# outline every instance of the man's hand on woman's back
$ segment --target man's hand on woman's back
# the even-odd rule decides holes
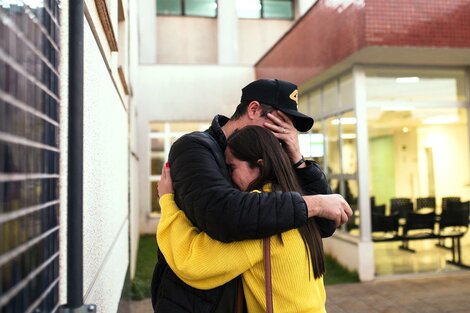
[[[329,194],[327,195],[313,195],[303,196],[308,208],[308,217],[320,217],[328,219],[335,221],[336,228],[346,223],[353,212],[349,205],[343,197],[339,194]]]

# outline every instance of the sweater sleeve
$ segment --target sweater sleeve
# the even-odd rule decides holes
[[[262,261],[262,240],[250,240],[225,244],[213,239],[193,226],[182,211],[177,207],[172,194],[165,194],[159,199],[162,213],[157,232],[157,242],[169,266],[179,278],[192,287],[200,289],[210,289],[225,284],[250,268],[255,264]]]
[[[176,202],[193,224],[213,238],[225,242],[239,241],[249,239],[260,239],[305,225],[307,221],[307,206],[300,194],[296,192],[275,192],[258,194],[241,191],[233,187],[229,179],[229,174],[225,163],[223,149],[209,136],[203,136],[197,133],[183,136],[174,143],[171,149],[169,158]]]

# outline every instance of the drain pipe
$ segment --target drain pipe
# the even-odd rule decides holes
[[[68,63],[69,67],[68,104],[69,111],[68,116],[69,129],[68,140],[68,167],[67,208],[68,212],[67,221],[67,304],[61,307],[63,313],[96,312],[96,305],[84,305],[83,300],[83,138],[83,105],[84,55],[84,0],[69,0],[68,5],[69,29],[69,50]]]

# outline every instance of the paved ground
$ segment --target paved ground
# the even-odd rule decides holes
[[[429,313],[470,313],[470,271],[445,274],[441,274],[427,277],[419,277],[383,280],[366,283],[338,285],[327,287],[327,313],[406,313],[410,312]]]
[[[420,276],[384,279],[366,283],[337,285],[327,287],[327,313],[433,313],[470,313],[470,271],[460,271],[455,273],[438,274],[426,277]],[[152,313],[150,299],[141,301],[121,304],[119,313]]]

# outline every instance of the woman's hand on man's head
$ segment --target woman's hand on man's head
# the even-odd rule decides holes
[[[273,132],[274,135],[282,142],[285,149],[292,163],[293,164],[297,163],[302,157],[300,150],[299,140],[298,136],[298,132],[293,124],[293,120],[289,116],[278,110],[275,110],[267,115],[269,122],[265,122],[264,126]],[[298,166],[301,168],[306,166],[304,162]]]
[[[162,168],[161,180],[158,183],[158,193],[159,197],[161,197],[165,194],[172,193],[174,193],[172,182],[170,174],[170,169],[168,161]]]

